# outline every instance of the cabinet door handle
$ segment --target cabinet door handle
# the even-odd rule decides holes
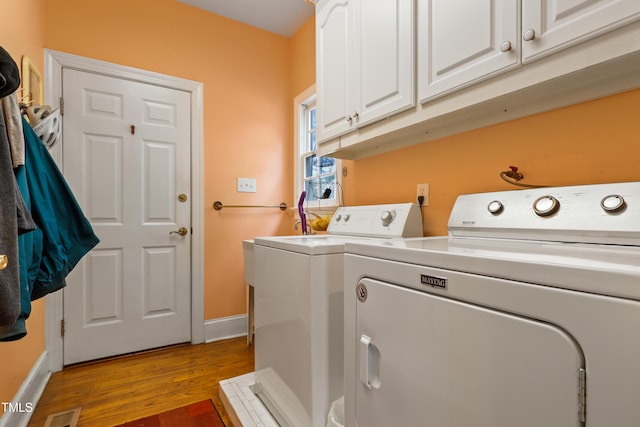
[[[523,40],[526,41],[531,41],[535,39],[536,35],[536,34],[534,29],[528,29],[523,35]]]
[[[355,111],[350,115],[348,115],[347,114],[346,119],[351,125],[353,121],[358,119],[359,115],[358,115],[357,111]]]
[[[511,42],[509,41],[505,41],[501,44],[500,49],[503,52],[507,52],[511,50],[512,48]]]

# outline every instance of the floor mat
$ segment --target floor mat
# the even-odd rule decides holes
[[[223,427],[225,426],[211,400],[206,400],[165,412],[122,424],[118,427],[174,427],[178,426],[183,427]]]

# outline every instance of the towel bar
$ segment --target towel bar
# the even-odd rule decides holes
[[[287,204],[283,202],[278,205],[223,205],[223,203],[219,201],[215,201],[212,207],[216,210],[220,210],[224,208],[278,208],[282,211],[285,211],[287,208]]]

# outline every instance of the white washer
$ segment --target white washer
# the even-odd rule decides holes
[[[448,237],[409,239],[403,241],[346,243],[345,259],[345,411],[347,427],[427,426],[522,427],[627,427],[640,425],[640,214],[640,183],[611,184],[525,190],[459,196],[450,216]]]
[[[254,243],[255,369],[255,383],[252,388],[281,426],[302,427],[325,427],[331,402],[343,395],[343,280],[344,268],[343,257],[345,241],[392,240],[396,238],[422,236],[422,220],[419,207],[412,203],[380,205],[341,207],[333,215],[326,235],[256,237]]]

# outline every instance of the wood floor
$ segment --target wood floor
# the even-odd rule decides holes
[[[53,374],[32,416],[29,427],[42,427],[48,415],[80,407],[81,411],[78,426],[92,427],[113,426],[210,398],[227,426],[231,424],[218,395],[219,381],[254,371],[254,357],[253,346],[247,347],[246,337],[206,344],[184,345],[92,363],[67,367],[60,372]]]

